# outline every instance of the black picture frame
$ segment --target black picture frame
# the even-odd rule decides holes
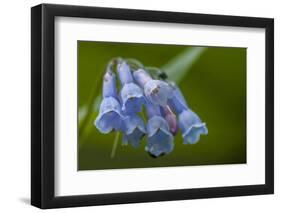
[[[263,18],[217,15],[170,12],[140,10],[118,9],[95,7],[42,4],[31,8],[31,204],[37,207],[45,209],[50,208],[114,204],[147,202],[219,197],[270,194],[274,193],[274,19],[268,18]],[[264,28],[266,33],[265,61],[266,105],[265,168],[265,184],[257,185],[235,186],[216,187],[212,188],[184,189],[157,191],[84,195],[63,196],[57,197],[54,195],[55,183],[54,157],[55,112],[54,57],[54,21],[57,16],[69,17],[92,18],[154,22],[191,24],[244,27],[257,28]]]

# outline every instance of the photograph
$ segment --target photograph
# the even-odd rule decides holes
[[[101,7],[97,6],[52,4],[44,3],[31,7],[31,80],[31,141],[30,180],[30,204],[42,209],[106,205],[157,202],[182,200],[210,199],[216,203],[214,198],[274,194],[274,18],[248,12],[239,14],[218,11],[213,13],[209,4],[204,14],[194,11],[160,10],[142,9],[123,7]],[[243,197],[241,201],[245,203],[245,199],[253,199],[252,203],[247,201],[250,211],[256,204],[255,198]],[[19,95],[8,96],[16,97],[13,105],[19,107]],[[14,86],[13,80],[8,83]],[[247,7],[253,9],[252,5]]]
[[[77,40],[77,46],[78,110],[77,114],[78,130],[77,159],[78,171],[93,170],[144,168],[233,164],[246,164],[246,122],[246,104],[247,48],[239,47],[195,46],[189,45],[112,42]]]

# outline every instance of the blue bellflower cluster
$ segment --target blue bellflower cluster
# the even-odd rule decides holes
[[[103,98],[100,105],[99,114],[94,123],[96,127],[101,133],[106,134],[112,131],[119,131],[123,133],[123,144],[129,144],[135,148],[139,147],[143,137],[147,135],[147,142],[145,149],[151,156],[156,157],[171,153],[174,148],[174,137],[180,128],[182,135],[184,144],[194,144],[199,141],[201,133],[203,135],[209,134],[205,123],[202,122],[198,115],[189,108],[185,99],[178,87],[175,84],[162,79],[154,79],[145,67],[141,66],[134,67],[128,60],[118,58],[114,63],[115,67],[110,63],[104,75],[102,92]],[[144,107],[146,114],[146,125],[139,114]],[[120,85],[116,81],[116,75],[118,76]],[[118,85],[120,88],[118,93],[117,89]]]

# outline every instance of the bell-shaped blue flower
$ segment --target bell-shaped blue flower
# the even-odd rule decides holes
[[[129,115],[131,116],[126,116],[125,120],[125,127],[123,139],[123,144],[125,145],[130,144],[135,148],[139,147],[141,139],[145,136],[146,132],[144,124],[141,118],[137,115]]]
[[[97,117],[95,121],[95,125],[100,132],[105,134],[110,132],[113,130],[119,131],[124,129],[123,118],[123,117],[121,113],[121,108],[119,103],[115,98],[111,97],[107,97],[102,100],[100,107],[99,115]]]
[[[147,129],[148,141],[145,150],[149,152],[152,156],[157,157],[161,155],[170,153],[173,150],[174,146],[173,140],[173,136],[170,132],[168,123],[167,122],[161,115],[159,107],[149,103],[145,105],[148,113],[149,119],[147,123]]]
[[[184,144],[193,144],[199,141],[201,133],[202,134],[204,135],[208,134],[208,130],[205,123],[203,123],[197,114],[190,109],[188,108],[187,103],[179,88],[175,86],[173,92],[173,96],[168,102],[169,106],[178,114],[179,126],[182,132],[182,136],[184,140]]]
[[[182,136],[184,140],[184,144],[190,143],[188,144],[194,144],[199,141],[200,137],[201,134],[206,135],[208,134],[208,130],[205,123],[203,123],[197,114],[192,111],[193,110],[188,109],[181,112],[178,116],[179,122],[179,126],[182,132]]]
[[[120,94],[122,102],[122,111],[126,114],[134,114],[141,111],[141,108],[144,103],[144,98],[142,89],[136,84],[133,81],[133,77],[130,68],[127,63],[123,61],[119,64],[118,64],[117,68],[120,81],[122,85],[122,88]]]
[[[159,80],[153,80],[149,74],[144,70],[143,69],[139,69],[133,73],[134,77],[136,81],[144,90],[145,95],[148,99],[150,101],[155,105],[166,106],[167,104],[168,99],[172,97],[173,93],[173,90],[171,86],[167,83],[163,81]]]
[[[115,130],[119,131],[124,129],[124,126],[123,117],[121,113],[121,108],[120,104],[118,100],[116,88],[116,78],[113,72],[106,72],[103,79],[103,99],[100,106],[99,113],[94,123],[97,128],[100,132],[105,134],[111,132],[109,131]]]

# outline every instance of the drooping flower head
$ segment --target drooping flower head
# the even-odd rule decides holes
[[[126,114],[133,114],[137,113],[141,111],[141,108],[144,103],[144,98],[142,89],[136,84],[134,83],[132,74],[129,65],[124,61],[122,61],[122,62],[118,64],[117,69],[120,81],[122,85],[122,88],[120,94],[122,102],[122,111]]]
[[[141,139],[145,136],[146,132],[144,124],[141,118],[137,115],[130,115],[132,116],[127,116],[124,121],[125,121],[125,127],[123,139],[123,144],[128,145],[126,144],[130,144],[135,148],[139,147]]]
[[[157,157],[161,155],[170,153],[173,150],[174,146],[173,140],[173,136],[170,132],[168,123],[167,122],[161,115],[159,106],[156,106],[150,103],[146,103],[146,108],[149,119],[147,123],[147,130],[148,140],[147,144],[145,148],[151,155]]]
[[[115,58],[110,62],[104,75],[102,94],[103,98],[99,109],[99,113],[94,123],[97,128],[100,132],[105,134],[114,130],[123,132],[123,144],[130,145],[135,148],[139,147],[143,137],[147,134],[147,142],[145,149],[151,156],[158,157],[170,153],[174,148],[174,137],[180,128],[183,138],[184,144],[193,144],[199,141],[201,135],[209,134],[205,123],[201,121],[198,115],[190,109],[185,99],[180,90],[175,83],[168,81],[167,76],[163,71],[157,68],[149,67],[145,67],[135,59],[129,59]],[[146,124],[137,113],[142,112],[142,105],[145,105],[148,120]],[[116,76],[114,72],[117,72],[120,83],[120,91],[117,93],[116,80]]]
[[[144,92],[149,101],[156,105],[164,106],[168,105],[167,104],[168,99],[172,97],[173,91],[171,86],[167,83],[163,81],[159,80],[155,80],[151,78],[151,77],[144,69],[140,68],[133,73],[134,78],[139,85],[144,89]]]
[[[116,78],[114,73],[110,72],[106,72],[103,79],[103,99],[100,106],[99,113],[94,123],[97,128],[100,132],[105,134],[110,132],[113,130],[120,130],[124,129],[123,121],[123,117],[121,113],[121,107],[119,102],[117,98],[116,83]]]

